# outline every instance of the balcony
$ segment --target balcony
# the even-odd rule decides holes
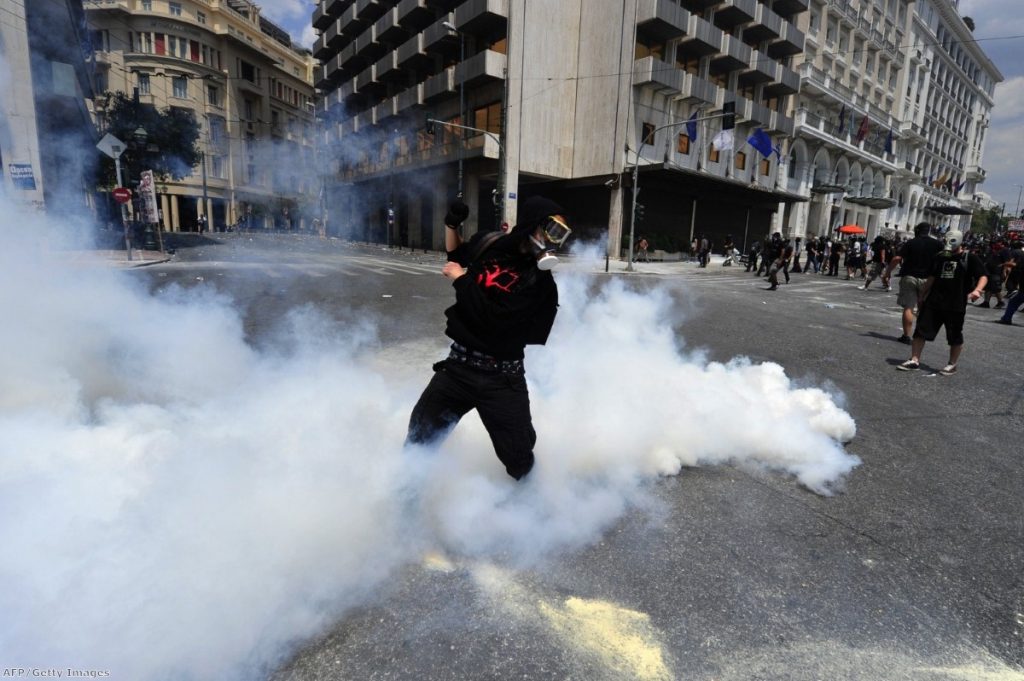
[[[378,79],[384,82],[389,82],[401,79],[404,75],[404,71],[399,65],[396,51],[385,54],[375,65]]]
[[[971,163],[966,168],[966,179],[969,181],[984,182],[986,175],[986,170],[978,164]]]
[[[795,126],[794,119],[776,111],[770,112],[770,120],[767,126],[768,132],[775,132],[783,134],[789,137],[793,137],[795,130]]]
[[[764,89],[765,94],[776,96],[792,94],[796,94],[800,89],[800,75],[794,71],[780,64],[776,68],[776,75],[772,83],[766,85]]]
[[[355,115],[352,120],[356,131],[363,130],[377,124],[376,113],[373,107]]]
[[[413,69],[424,67],[429,64],[432,60],[427,54],[424,48],[424,39],[423,34],[416,34],[404,43],[400,45],[396,51],[399,66],[406,68]]]
[[[340,33],[340,21],[334,21],[328,28],[324,34],[324,38],[329,49],[335,50],[339,49],[345,42],[345,36]]]
[[[401,0],[398,6],[398,21],[400,25],[408,29],[418,31],[427,26],[433,20],[434,16],[432,9],[428,6],[426,0]]]
[[[753,21],[757,13],[757,4],[756,0],[724,0],[716,7],[714,18],[715,25],[724,28],[731,27]]]
[[[462,63],[455,66],[455,76],[456,83],[474,86],[490,81],[503,80],[505,76],[506,60],[506,55],[492,50],[486,50],[468,58]]]
[[[469,0],[455,9],[455,25],[459,30],[474,33],[484,33],[502,31],[506,27],[508,14],[507,0]]]
[[[413,107],[420,106],[424,103],[424,84],[420,83],[413,87],[403,91],[396,96],[396,108],[399,113],[403,112]]]
[[[356,5],[353,5],[346,8],[339,16],[340,32],[347,37],[355,36],[363,32],[370,23],[364,19],[358,17]]]
[[[748,65],[740,75],[745,81],[757,83],[764,83],[776,80],[779,64],[765,55],[755,49],[751,54],[751,59]]]
[[[364,68],[368,63],[366,59],[356,54],[355,43],[350,43],[341,50],[338,54],[338,61],[339,67],[348,70]]]
[[[326,35],[320,35],[314,43],[312,52],[314,57],[321,60],[325,59],[334,52],[331,49],[327,47],[326,40]]]
[[[388,51],[386,47],[377,40],[375,27],[371,26],[355,39],[355,54],[371,61],[375,60],[379,58]]]
[[[384,42],[394,45],[400,44],[408,37],[408,31],[398,23],[399,12],[397,8],[392,8],[377,20],[374,26],[378,40]]]
[[[751,102],[749,119],[751,122],[764,127],[770,126],[772,119],[772,114],[777,112],[771,111],[768,107],[756,102]]]
[[[376,65],[371,65],[360,73],[355,79],[355,90],[357,94],[364,95],[373,96],[381,94],[386,90],[385,84],[379,80],[376,69]]]
[[[637,32],[658,42],[664,42],[686,35],[690,13],[669,0],[639,0],[637,8]]]
[[[424,84],[423,97],[424,103],[429,103],[456,93],[456,88],[453,67],[449,67],[440,73],[433,76],[427,79]]]
[[[633,74],[633,85],[646,86],[656,91],[668,95],[674,95],[683,92],[684,72],[672,65],[652,56],[648,56],[634,61]]]
[[[323,30],[329,26],[334,21],[333,17],[326,12],[325,12],[322,2],[316,8],[312,14],[312,23],[313,27],[319,30]]]
[[[723,34],[721,38],[721,44],[717,54],[712,57],[712,70],[718,72],[739,70],[747,67],[751,62],[752,51],[750,47],[728,34]]]
[[[808,0],[775,0],[773,7],[774,11],[780,15],[787,18],[799,13],[808,11]]]
[[[326,71],[327,67],[324,65],[318,65],[314,67],[314,87],[321,90],[326,88],[329,84],[328,77]],[[331,59],[329,63],[334,64],[335,60]]]
[[[373,108],[373,116],[376,121],[381,122],[398,115],[397,104],[397,99],[393,97],[384,100]]]
[[[782,31],[783,20],[765,5],[757,4],[754,23],[748,26],[744,30],[744,37],[753,39],[758,43],[779,38]]]
[[[718,53],[722,40],[722,31],[702,18],[695,15],[690,15],[688,23],[687,31],[684,37],[680,40],[678,49],[685,55],[705,56]]]
[[[798,54],[804,51],[805,36],[803,32],[798,29],[796,25],[787,21],[783,21],[780,33],[778,39],[771,42],[767,49],[767,53],[773,58],[777,59]]]
[[[388,4],[383,0],[357,0],[355,4],[356,16],[362,20],[371,23],[375,21],[385,13]]]
[[[698,101],[710,104],[714,104],[717,98],[718,87],[710,82],[695,75],[688,73],[683,73],[683,84],[681,90],[684,99],[692,101]]]
[[[351,4],[352,0],[323,0],[322,5],[324,13],[333,16],[338,16],[345,8]]]
[[[440,51],[444,45],[455,45],[457,48],[458,41],[457,36],[449,29],[442,24],[453,22],[454,16],[450,13],[441,17],[423,31],[423,48],[428,51]]]

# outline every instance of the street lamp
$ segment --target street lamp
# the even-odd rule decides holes
[[[459,39],[460,52],[459,63],[462,72],[459,85],[460,103],[459,109],[460,113],[460,121],[463,126],[467,125],[465,107],[465,34],[459,30],[449,21],[444,21],[441,26],[458,35]],[[464,130],[460,136],[458,167],[458,192],[457,197],[462,200],[464,193],[464,144],[465,134]]]
[[[1016,209],[1014,213],[1014,219],[1020,219],[1020,212],[1021,196],[1024,191],[1024,184],[1017,184],[1013,186],[1016,186],[1020,188],[1018,194],[1017,204]]]

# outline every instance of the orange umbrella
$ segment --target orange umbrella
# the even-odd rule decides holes
[[[838,232],[844,234],[862,234],[866,233],[866,229],[858,225],[852,224],[842,226],[837,229]]]

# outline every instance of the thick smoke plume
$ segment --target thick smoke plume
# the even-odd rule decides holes
[[[649,502],[651,483],[686,466],[752,462],[793,476],[810,490],[825,493],[858,463],[838,444],[854,436],[854,423],[823,390],[795,387],[777,364],[711,363],[680,348],[670,322],[674,304],[665,292],[639,293],[616,281],[599,287],[582,275],[559,271],[562,305],[550,344],[527,354],[540,462],[526,483],[505,477],[477,417],[470,415],[437,450],[402,448],[409,410],[428,377],[430,362],[444,351],[440,318],[416,348],[380,348],[372,326],[343,327],[312,309],[297,310],[283,319],[275,343],[257,349],[246,342],[239,312],[222,296],[172,288],[153,296],[126,273],[68,266],[50,248],[53,227],[4,203],[0,247],[0,451],[0,660],[11,666],[108,670],[114,679],[252,679],[261,677],[299,643],[322,631],[354,604],[366,603],[393,570],[431,550],[485,557],[511,566],[547,559],[597,540],[610,523]],[[639,356],[653,371],[632,372]],[[772,435],[787,432],[784,448]]]

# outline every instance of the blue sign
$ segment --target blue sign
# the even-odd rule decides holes
[[[517,194],[514,192],[509,192],[508,194],[508,198],[511,199],[515,199],[517,198]]]
[[[36,190],[36,185],[34,177],[33,169],[31,164],[21,164],[13,163],[9,165],[11,181],[15,188],[25,190]]]

